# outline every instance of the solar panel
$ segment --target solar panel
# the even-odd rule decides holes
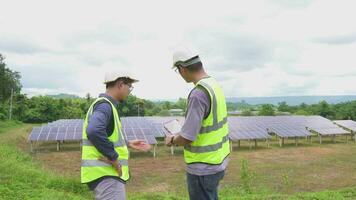
[[[334,122],[338,125],[354,132],[356,132],[356,122],[352,120],[335,120]]]
[[[293,137],[301,137],[310,136],[312,135],[306,128],[301,126],[297,126],[294,124],[271,124],[269,129],[268,130],[274,133],[280,137],[286,138]]]
[[[152,133],[152,131],[151,129],[143,128],[125,127],[121,130],[123,130],[123,132],[125,139],[129,141],[132,140],[138,140],[136,139],[142,140],[150,144],[157,144],[157,141]]]
[[[46,141],[55,141],[57,140],[58,130],[60,128],[56,127],[51,127],[48,133],[48,137],[47,137]]]
[[[314,128],[310,129],[322,135],[336,135],[349,134],[351,133],[339,127],[335,127],[337,128]]]
[[[43,128],[39,127],[33,127],[33,128],[29,136],[28,140],[31,141],[38,141],[38,138],[41,132],[41,129]]]
[[[65,136],[67,131],[67,127],[61,126],[59,128],[58,126],[58,131],[57,140],[59,141],[63,141],[65,140]]]
[[[37,141],[47,141],[48,135],[49,135],[50,127],[42,127],[41,130],[39,137],[38,136]]]
[[[249,117],[230,117],[228,118],[229,130],[229,137],[232,141],[243,140],[267,139],[272,137],[268,134],[266,127],[265,129],[262,123],[258,124],[255,118]]]

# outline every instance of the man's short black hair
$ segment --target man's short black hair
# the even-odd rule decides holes
[[[190,72],[195,72],[199,71],[203,69],[202,62],[198,62],[196,63],[195,63],[186,67],[185,68]]]
[[[119,78],[114,81],[113,81],[106,83],[106,89],[110,88],[115,86],[117,82],[121,81],[125,84],[128,84],[133,82],[132,80],[126,77],[119,77]]]

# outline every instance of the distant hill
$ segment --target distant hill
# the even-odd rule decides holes
[[[79,96],[71,94],[67,94],[61,93],[62,94],[52,95],[47,95],[45,96],[51,97],[57,99],[75,99],[80,98]]]
[[[233,102],[231,103],[241,102],[243,101],[247,103],[252,105],[263,104],[269,104],[278,105],[279,102],[283,102],[284,101],[289,105],[298,105],[302,103],[310,104],[314,104],[318,103],[323,100],[324,100],[330,104],[334,104],[344,102],[356,100],[356,95],[340,95],[338,96],[291,96],[269,97],[229,97],[227,98],[227,102]]]

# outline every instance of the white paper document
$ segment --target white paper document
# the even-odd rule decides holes
[[[164,123],[164,126],[167,131],[171,134],[174,135],[180,132],[182,127],[181,126],[178,120],[174,119]]]

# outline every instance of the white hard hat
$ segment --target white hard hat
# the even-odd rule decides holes
[[[194,64],[201,61],[198,54],[193,52],[187,48],[183,47],[180,48],[175,50],[173,54],[173,68],[177,67],[177,65],[184,67]]]
[[[138,80],[134,78],[132,77],[134,77],[132,73],[128,71],[117,71],[113,72],[109,72],[105,73],[104,84],[117,80],[119,78],[126,78],[131,80],[133,82],[131,83],[138,82]]]

